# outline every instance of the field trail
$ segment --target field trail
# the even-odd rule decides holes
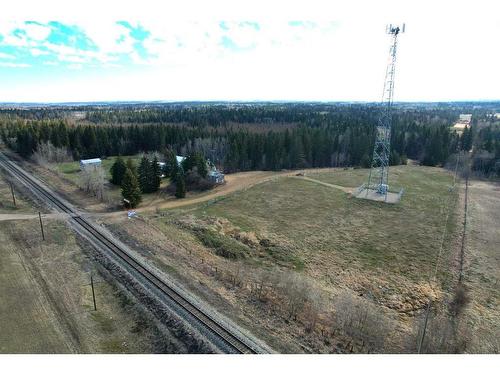
[[[347,193],[351,193],[353,188],[336,185],[317,180],[303,175],[309,172],[335,172],[339,170],[338,168],[317,168],[298,171],[282,171],[278,172],[268,171],[259,171],[243,172],[226,175],[226,183],[215,188],[205,193],[189,195],[184,199],[177,199],[171,196],[166,197],[164,193],[157,194],[157,197],[134,210],[139,213],[149,212],[159,209],[171,209],[188,206],[205,202],[228,195],[232,193],[250,188],[258,184],[266,182],[274,179],[283,177],[301,179],[325,186],[341,190]],[[27,220],[38,219],[38,213],[16,214],[12,214],[0,214],[0,221]],[[95,217],[110,217],[121,216],[125,214],[125,210],[119,210],[117,211],[102,213],[88,213],[88,215]],[[48,214],[42,214],[42,219],[55,219],[64,220],[69,218],[69,214],[59,213],[52,213]]]
[[[6,221],[25,220],[39,219],[38,213],[33,213],[35,214],[0,214],[0,221]],[[77,216],[75,215],[70,215],[63,213],[55,213],[51,214],[42,214],[42,219],[66,219],[70,217],[68,216]]]
[[[293,178],[301,179],[315,183],[325,186],[330,187],[341,190],[342,191],[346,193],[352,193],[352,191],[356,188],[351,188],[333,184],[328,183],[318,180],[305,176],[290,176]]]
[[[171,197],[165,199],[165,195],[159,194],[157,198],[134,210],[139,213],[152,211],[158,209],[170,209],[188,206],[209,201],[213,199],[225,196],[235,192],[247,189],[261,183],[269,181],[277,178],[286,177],[300,178],[304,179],[327,186],[339,189],[349,193],[352,189],[315,180],[308,177],[298,176],[299,171],[283,171],[279,172],[265,171],[253,171],[249,172],[243,172],[225,175],[226,183],[215,188],[207,193],[188,195],[183,199],[178,199]],[[338,171],[338,168],[317,168],[313,169],[306,169],[302,172],[330,172]],[[118,211],[104,214],[98,216],[112,216],[123,215],[123,211]]]

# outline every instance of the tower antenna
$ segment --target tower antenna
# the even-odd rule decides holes
[[[402,194],[402,190],[398,193],[389,193],[389,184],[388,180],[389,170],[390,146],[392,117],[392,107],[393,101],[395,72],[398,35],[406,30],[404,22],[401,26],[389,24],[386,29],[387,34],[391,36],[391,44],[389,54],[389,60],[386,69],[381,105],[381,112],[377,124],[370,172],[367,183],[361,186],[358,190],[356,197],[392,203],[398,202]]]

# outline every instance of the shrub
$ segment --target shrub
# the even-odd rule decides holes
[[[194,231],[199,240],[207,247],[214,249],[216,254],[223,257],[230,259],[238,259],[245,258],[249,251],[248,247],[231,238],[226,237],[209,229],[199,228]]]

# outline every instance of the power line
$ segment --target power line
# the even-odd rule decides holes
[[[439,249],[435,263],[434,272],[430,275],[429,280],[429,285],[432,290],[433,288],[433,282],[435,283],[437,279],[437,274],[438,270],[445,239],[448,227],[448,223],[451,211],[451,200],[453,197],[452,193],[448,197],[448,201],[445,206],[447,208],[447,212],[443,231]],[[421,352],[425,337],[427,329],[428,321],[430,313],[430,309],[432,302],[432,298],[429,294],[428,304],[427,302],[424,325],[421,337],[418,344],[418,354],[421,354]],[[458,172],[458,168],[460,157],[460,151],[457,156],[454,176],[453,183],[449,190],[449,194],[455,189]]]

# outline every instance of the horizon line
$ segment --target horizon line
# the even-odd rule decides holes
[[[0,101],[0,106],[13,105],[38,105],[43,106],[66,105],[79,105],[108,104],[171,104],[194,103],[279,103],[322,103],[326,104],[345,103],[374,104],[380,104],[380,101],[358,100],[298,100],[276,99],[260,99],[246,100],[218,99],[208,100],[194,99],[192,100],[110,100],[80,101]],[[500,102],[500,99],[472,99],[450,100],[409,100],[393,101],[393,104],[416,104],[425,103],[429,104],[448,103],[491,103]]]

